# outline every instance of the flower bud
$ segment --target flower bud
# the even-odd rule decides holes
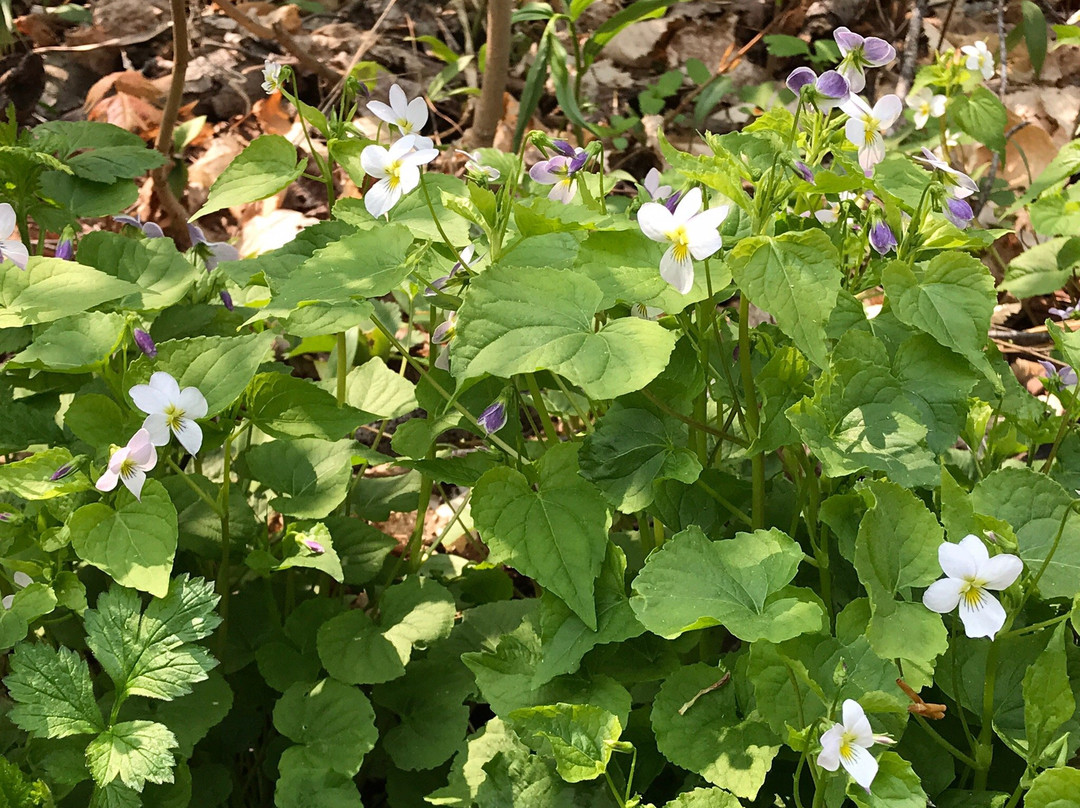
[[[234,311],[235,306],[230,294],[226,290],[222,290],[219,294],[221,300],[223,304],[228,311]]]
[[[869,236],[869,242],[871,246],[879,255],[884,255],[897,247],[897,240],[891,229],[884,221],[880,221],[872,227]]]
[[[507,414],[505,405],[502,401],[497,400],[486,408],[477,420],[478,425],[483,429],[486,434],[492,434],[503,428],[507,422]]]
[[[73,260],[75,252],[73,241],[69,239],[63,239],[57,246],[54,252],[54,257],[63,260]]]
[[[133,337],[136,344],[144,355],[151,359],[156,358],[158,352],[156,345],[149,333],[136,327],[133,332]]]

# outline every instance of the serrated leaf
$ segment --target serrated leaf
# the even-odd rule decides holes
[[[611,321],[595,332],[592,319],[604,295],[594,282],[569,270],[538,268],[524,274],[513,268],[494,266],[480,275],[473,283],[458,316],[456,335],[450,347],[452,373],[462,380],[490,373],[503,378],[544,369],[558,373],[596,399],[609,399],[642,388],[662,370],[674,345],[674,337],[657,323],[630,317]]]
[[[606,503],[598,490],[578,475],[577,445],[565,443],[552,446],[536,465],[538,480],[535,491],[523,474],[506,466],[484,473],[473,490],[471,512],[481,536],[490,549],[490,562],[511,565],[560,597],[592,631],[597,627],[593,587],[606,551],[610,516]]]
[[[8,368],[25,367],[64,373],[82,373],[92,370],[108,359],[119,346],[126,329],[126,320],[124,316],[114,313],[89,312],[78,316],[56,320],[35,337],[31,345],[11,359]]]
[[[86,750],[87,764],[98,786],[105,786],[118,779],[127,787],[141,792],[146,783],[164,783],[173,781],[174,756],[172,751],[177,745],[175,737],[164,725],[152,721],[138,720],[115,724],[91,741]]]
[[[199,279],[200,271],[179,252],[171,239],[137,239],[105,231],[95,231],[80,240],[77,256],[79,263],[94,267],[100,271],[137,285],[140,291],[122,299],[118,306],[144,311],[156,311],[180,303]]]
[[[1076,705],[1069,679],[1066,652],[1064,626],[1060,623],[1054,631],[1046,647],[1025,674],[1023,683],[1024,723],[1029,755],[1037,767],[1060,736],[1059,729],[1073,717]]]
[[[247,397],[247,415],[258,428],[277,438],[317,438],[330,441],[337,440],[363,423],[363,414],[348,404],[339,406],[334,396],[311,381],[275,372],[257,374],[250,384]]]
[[[96,608],[84,613],[88,646],[119,691],[168,701],[191,692],[192,685],[206,679],[208,673],[217,663],[206,648],[193,643],[208,636],[221,621],[213,610],[219,598],[209,582],[184,575],[171,580],[165,597],[153,599],[142,613],[139,595],[132,590],[116,586],[99,596]]]
[[[674,800],[666,804],[663,808],[738,808],[742,805],[732,793],[719,788],[698,788],[693,791],[682,794]]]
[[[48,738],[62,738],[70,735],[93,734],[101,731],[104,725],[100,711],[96,703],[88,665],[78,654],[67,648],[54,649],[42,643],[21,643],[15,650],[11,658],[11,673],[5,678],[4,683],[15,703],[8,715],[17,726],[37,737]]]
[[[263,135],[254,139],[225,169],[212,185],[206,203],[190,218],[194,220],[209,213],[233,206],[263,199],[277,193],[299,178],[303,171],[307,161],[297,159],[296,149],[285,137],[278,135]]]
[[[659,551],[651,555],[634,582],[635,593],[630,602],[639,620],[648,630],[670,639],[690,630],[722,625],[745,642],[766,639],[777,642],[820,629],[824,617],[820,604],[796,588],[786,588],[793,578],[804,555],[799,545],[776,528],[740,534],[729,540],[710,541],[698,527],[692,526],[665,543]]]
[[[325,768],[351,777],[358,771],[364,757],[374,746],[378,738],[374,723],[374,712],[366,696],[359,689],[329,678],[316,683],[298,683],[289,688],[274,707],[273,720],[278,731],[301,746],[304,759],[318,763],[314,768]]]
[[[677,765],[698,773],[715,785],[722,785],[738,796],[752,800],[760,789],[780,746],[779,741],[764,721],[755,716],[741,718],[736,700],[736,687],[725,668],[698,663],[683,668],[665,681],[653,703],[651,721],[658,748],[666,758]]]
[[[554,758],[557,771],[564,780],[574,783],[595,779],[606,771],[612,754],[612,744],[618,741],[622,733],[622,727],[617,717],[603,709],[592,705],[555,704],[519,709],[510,714],[509,719],[517,734],[542,754],[549,754]]]
[[[81,559],[105,571],[118,583],[164,598],[167,592],[178,538],[177,514],[167,492],[159,481],[151,479],[146,481],[139,501],[125,488],[117,494],[115,511],[100,503],[85,506],[74,513],[67,524],[71,534],[72,547]]]
[[[836,300],[841,284],[837,250],[828,236],[823,230],[792,231],[776,237],[752,237],[741,240],[733,249],[728,260],[733,278],[755,304],[774,316],[780,329],[792,338],[798,348],[818,367],[825,367],[828,362],[825,327]]]
[[[50,322],[69,316],[83,313],[101,304],[139,291],[135,285],[71,261],[32,256],[25,271],[10,261],[0,262],[0,328],[5,328]]]

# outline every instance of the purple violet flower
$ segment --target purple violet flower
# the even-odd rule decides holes
[[[923,156],[912,158],[936,172],[937,176],[943,184],[947,193],[952,197],[958,199],[965,199],[978,191],[978,185],[971,177],[953,168],[946,162],[938,157],[927,148],[923,147]]]
[[[1066,365],[1059,367],[1048,361],[1042,360],[1038,360],[1039,364],[1043,367],[1047,374],[1047,380],[1057,379],[1063,386],[1072,387],[1077,384],[1078,378],[1076,371],[1070,366]]]
[[[884,221],[880,221],[871,228],[869,236],[869,242],[872,248],[880,255],[884,255],[897,247],[898,242],[893,232]]]
[[[200,227],[189,223],[187,226],[189,235],[193,248],[204,256],[205,265],[208,272],[212,271],[220,262],[238,260],[240,255],[237,249],[226,242],[209,242]]]
[[[507,422],[507,414],[505,405],[501,400],[497,400],[487,407],[477,419],[477,423],[486,434],[492,434],[503,428]]]
[[[139,328],[133,329],[133,337],[136,344],[145,356],[151,359],[156,358],[158,352],[154,341],[149,333]]]
[[[301,544],[314,554],[317,555],[323,555],[326,551],[325,547],[319,542],[313,539],[305,537],[300,540]]]
[[[1073,304],[1063,309],[1055,307],[1049,307],[1047,311],[1050,314],[1063,320],[1072,319],[1075,317],[1080,309],[1080,304]]]
[[[479,258],[474,259],[475,248],[470,243],[462,249],[459,254],[460,260],[454,264],[449,274],[438,278],[432,281],[423,293],[425,297],[433,297],[446,286],[449,280],[453,278],[456,274],[464,268],[470,268],[474,262]]]
[[[228,291],[223,290],[218,293],[223,304],[228,311],[233,311],[235,307],[234,303]]]
[[[847,100],[850,93],[848,82],[837,70],[826,71],[820,77],[809,67],[798,67],[787,78],[787,85],[803,102],[811,105],[823,113],[827,113]]]
[[[566,140],[555,140],[551,143],[554,149],[564,156],[569,157],[575,157],[575,150]]]
[[[114,221],[124,225],[134,227],[140,230],[149,238],[159,238],[164,237],[164,233],[161,227],[153,222],[142,222],[140,218],[136,216],[121,215],[112,217]]]
[[[835,30],[834,37],[843,57],[837,70],[847,81],[851,92],[856,93],[861,92],[865,86],[865,69],[869,67],[879,67],[889,64],[896,56],[895,48],[884,40],[877,37],[863,37],[842,26]]]
[[[74,242],[70,239],[63,239],[57,246],[54,252],[54,257],[63,260],[73,260],[75,253]]]
[[[966,199],[959,199],[948,197],[942,211],[948,220],[961,229],[966,228],[974,218],[974,213],[972,208]]]
[[[53,482],[59,481],[73,472],[75,468],[74,464],[64,464],[51,474],[49,479]]]
[[[576,193],[577,180],[575,175],[581,171],[588,161],[589,155],[585,150],[580,148],[570,154],[563,153],[556,155],[547,160],[536,163],[530,169],[529,174],[532,179],[540,184],[553,186],[548,195],[549,199],[567,204],[572,201]],[[555,144],[564,144],[562,140]],[[565,144],[570,149],[569,144]]]

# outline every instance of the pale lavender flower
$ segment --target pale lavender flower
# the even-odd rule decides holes
[[[673,191],[672,186],[666,185],[660,185],[661,173],[657,168],[654,167],[649,170],[644,179],[642,185],[649,194],[651,201],[658,202],[665,200],[671,196]]]
[[[974,217],[973,209],[966,199],[959,199],[948,197],[942,211],[948,220],[961,229],[966,228]]]
[[[459,256],[460,260],[454,264],[449,274],[433,280],[423,293],[425,297],[433,297],[446,286],[449,280],[453,278],[456,274],[464,268],[470,268],[474,262],[474,258],[475,248],[470,243],[460,251]]]
[[[226,242],[209,242],[200,227],[189,223],[187,226],[189,235],[193,248],[203,255],[207,272],[212,271],[220,262],[238,260],[240,256],[239,251],[234,247]]]
[[[1049,307],[1047,311],[1050,314],[1063,320],[1075,318],[1080,310],[1080,304],[1068,306],[1063,309],[1055,307]]]
[[[851,92],[856,93],[861,92],[865,86],[865,69],[871,67],[881,67],[891,62],[896,56],[895,48],[884,40],[877,37],[863,37],[851,31],[846,27],[838,27],[834,33],[834,38],[843,56],[842,60],[837,70],[848,82]]]
[[[884,255],[897,247],[897,240],[893,232],[884,221],[880,221],[872,227],[869,236],[869,242],[872,248],[881,255]]]
[[[483,164],[479,151],[471,152],[459,149],[455,149],[455,153],[466,158],[465,169],[467,174],[473,177],[480,178],[487,182],[494,182],[500,178],[500,173],[498,169]]]
[[[790,73],[786,83],[789,89],[805,101],[823,113],[827,113],[847,100],[850,93],[848,81],[836,70],[827,71],[819,77],[810,67],[799,67]]]
[[[529,172],[531,178],[540,184],[553,186],[547,198],[567,204],[572,201],[576,194],[577,186],[577,175],[585,166],[590,156],[584,149],[574,149],[563,141],[555,141],[555,147],[562,153],[533,165]],[[569,155],[565,153],[564,148],[571,151]]]
[[[978,191],[978,186],[972,178],[964,173],[952,168],[948,163],[938,157],[924,146],[922,150],[923,156],[913,158],[918,162],[922,163],[936,173],[937,177],[943,184],[947,194],[956,199],[965,199]]]
[[[487,407],[478,418],[477,422],[481,429],[487,434],[492,434],[503,428],[507,422],[507,413],[505,405],[501,400],[497,400]]]
[[[149,433],[144,427],[135,433],[126,446],[120,448],[111,455],[106,470],[96,483],[96,489],[103,491],[112,491],[118,482],[122,482],[137,499],[141,499],[141,491],[146,479],[146,473],[155,467],[157,460],[156,452]]]
[[[143,234],[149,238],[159,238],[164,237],[164,232],[160,226],[153,222],[142,222],[138,216],[121,215],[112,217],[114,221],[124,225],[130,226],[140,230]]]
[[[29,259],[29,253],[27,247],[20,241],[7,238],[0,238],[0,263],[9,260],[21,269],[25,270]],[[17,229],[16,213],[9,203],[0,203],[0,234],[13,234]]]
[[[435,330],[431,335],[430,340],[432,344],[445,346],[436,358],[434,365],[438,369],[449,371],[449,343],[455,337],[456,319],[456,312],[450,311],[443,322]]]
[[[323,555],[326,551],[325,547],[319,542],[314,539],[307,537],[303,537],[300,541],[303,546],[316,555]]]
[[[1077,384],[1078,378],[1076,371],[1070,366],[1066,365],[1060,367],[1046,360],[1037,360],[1046,372],[1048,380],[1057,379],[1063,386],[1072,387]]]
[[[814,174],[811,168],[802,161],[796,160],[794,163],[794,168],[797,174],[807,182],[812,184],[814,181]]]
[[[63,260],[73,260],[75,253],[74,242],[70,239],[63,239],[57,246],[54,252],[54,257]]]
[[[144,330],[136,327],[133,331],[133,337],[137,346],[142,352],[146,356],[151,359],[156,358],[158,351],[155,343],[150,334]]]

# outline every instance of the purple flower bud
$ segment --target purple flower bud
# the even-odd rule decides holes
[[[880,38],[871,36],[866,38],[863,44],[863,50],[865,59],[871,66],[878,67],[886,65],[894,59],[896,55],[895,48],[885,40]]]
[[[133,331],[133,337],[136,344],[143,354],[152,359],[156,357],[158,352],[155,344],[151,336],[145,331],[136,327]]]
[[[589,154],[583,151],[576,154],[571,158],[567,167],[569,173],[573,174],[581,170],[585,165],[589,158]]]
[[[50,475],[50,481],[55,482],[71,474],[74,470],[74,464],[64,464]]]
[[[486,434],[491,434],[496,432],[503,428],[507,422],[507,415],[506,408],[502,401],[497,400],[484,410],[477,420],[478,425],[483,429]]]
[[[676,192],[661,203],[673,214],[679,202],[684,193],[680,192]]]
[[[961,229],[966,228],[974,217],[974,214],[970,204],[964,199],[956,199],[951,197],[946,200],[946,205],[943,211],[946,217],[956,226]]]
[[[226,290],[222,290],[219,294],[221,300],[223,304],[228,311],[233,311],[235,307],[230,294]]]
[[[872,248],[881,255],[884,255],[897,247],[897,240],[891,229],[884,221],[880,221],[873,226],[869,235],[869,242]]]
[[[806,182],[813,183],[814,181],[814,175],[812,170],[803,161],[795,161],[794,166],[796,171]]]
[[[69,239],[65,239],[58,244],[54,252],[54,257],[63,260],[72,260],[75,253],[74,243]]]
[[[14,517],[13,513],[7,512],[0,512],[0,522],[10,522]]]
[[[555,150],[567,157],[575,157],[575,150],[566,140],[554,140],[552,145]]]
[[[305,537],[306,538],[301,539],[301,543],[309,550],[316,555],[323,555],[326,551],[325,547],[320,543],[313,539]]]
[[[786,85],[791,91],[797,95],[801,92],[802,88],[816,81],[817,77],[815,71],[808,67],[803,66],[794,69],[787,78]]]

